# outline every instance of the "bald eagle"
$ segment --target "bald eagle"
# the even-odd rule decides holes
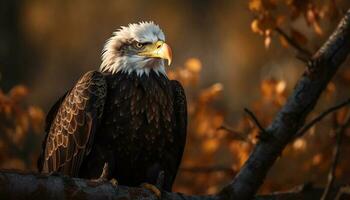
[[[165,36],[160,27],[152,22],[143,22],[119,28],[106,43],[102,53],[102,63],[99,71],[90,71],[83,75],[73,88],[64,95],[56,102],[48,113],[46,120],[46,134],[41,155],[38,161],[38,168],[40,172],[49,174],[55,172],[70,176],[91,179],[99,177],[105,164],[109,165],[108,178],[115,178],[121,185],[136,186],[144,182],[155,184],[160,171],[164,172],[164,190],[171,191],[182,157],[186,140],[187,114],[185,91],[178,81],[168,79],[165,69],[165,60],[170,65],[172,57],[171,49],[165,42]]]

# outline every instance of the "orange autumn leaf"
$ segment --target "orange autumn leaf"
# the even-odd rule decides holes
[[[9,95],[9,96],[13,101],[18,102],[20,101],[27,96],[29,91],[28,90],[25,86],[21,85],[17,85],[19,86],[16,86],[10,90]]]
[[[212,153],[216,151],[219,146],[219,141],[217,139],[213,138],[211,139],[205,140],[202,145],[202,148],[204,152],[208,153]]]
[[[254,19],[251,24],[251,28],[254,33],[264,34],[262,33],[264,32],[260,29],[259,24],[259,20],[258,19]]]
[[[266,36],[268,37],[265,37],[264,44],[265,48],[268,49],[269,49],[269,48],[271,44],[271,40],[272,40],[270,36]]]
[[[196,58],[192,58],[188,59],[185,63],[185,67],[190,71],[194,73],[199,73],[201,71],[202,65],[200,60]]]

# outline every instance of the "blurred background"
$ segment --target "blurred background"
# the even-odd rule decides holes
[[[258,130],[245,114],[243,108],[250,108],[257,116],[263,125],[267,126],[284,103],[304,70],[307,57],[318,49],[334,29],[342,15],[350,5],[347,0],[223,0],[219,1],[199,0],[151,0],[147,1],[137,0],[122,1],[118,0],[94,1],[78,0],[71,1],[52,0],[1,0],[0,5],[0,168],[36,171],[36,162],[44,135],[43,128],[45,114],[53,104],[64,92],[72,87],[82,74],[89,70],[99,69],[101,51],[104,43],[116,29],[129,23],[151,20],[159,24],[165,33],[167,42],[173,49],[173,64],[168,70],[169,77],[180,80],[185,87],[188,98],[190,123],[184,158],[174,188],[178,192],[202,194],[215,193],[230,181],[244,163],[256,141]],[[287,189],[308,182],[312,182],[321,186],[325,184],[331,161],[332,149],[335,143],[334,129],[343,122],[349,110],[345,108],[331,115],[310,129],[306,135],[297,139],[287,147],[282,156],[272,168],[260,192],[264,193]],[[329,107],[349,97],[350,76],[349,61],[346,62],[324,93],[310,119]],[[337,182],[344,183],[350,179],[350,160],[345,158],[350,152],[350,130],[347,130],[341,150],[340,161],[336,171]]]

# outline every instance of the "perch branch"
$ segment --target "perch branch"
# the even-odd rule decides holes
[[[0,199],[17,200],[25,199],[46,200],[63,200],[61,199],[70,200],[86,200],[90,199],[99,200],[103,200],[107,199],[114,200],[159,200],[151,191],[138,187],[114,186],[109,182],[99,183],[84,179],[56,176],[48,176],[31,173],[25,173],[6,171],[0,171]],[[305,200],[319,200],[324,189],[309,187],[302,187],[302,189],[294,189],[289,191],[257,196],[253,200],[288,200],[292,199]],[[186,195],[179,193],[174,193],[164,192],[162,195],[162,200],[225,200],[217,195]],[[334,193],[339,189],[335,188]]]

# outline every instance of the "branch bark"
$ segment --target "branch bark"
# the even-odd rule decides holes
[[[242,200],[251,199],[262,184],[269,170],[276,160],[281,154],[283,150],[292,139],[304,123],[307,116],[316,104],[321,94],[339,67],[345,60],[350,50],[350,11],[349,9],[341,21],[337,28],[327,41],[312,58],[306,70],[296,85],[295,89],[288,99],[286,103],[271,124],[266,130],[270,135],[270,139],[266,140],[260,140],[253,150],[248,159],[240,171],[230,184],[222,190],[222,194],[231,199],[238,199]]]
[[[86,199],[103,200],[107,199],[114,200],[132,200],[136,199],[149,200],[159,200],[153,193],[143,188],[139,187],[114,186],[108,182],[100,183],[89,180],[68,177],[66,176],[48,176],[40,174],[8,171],[1,170],[0,173],[0,199],[18,200],[25,199],[42,200],[40,199],[60,200],[64,199],[66,200],[77,199],[81,200]],[[178,193],[172,193],[162,192],[162,200],[219,200],[219,196],[215,195],[199,196],[201,195],[185,195]]]
[[[159,200],[149,191],[142,188],[137,188],[122,186],[114,186],[108,182],[102,183],[98,183],[87,180],[75,178],[56,176],[47,176],[39,174],[14,172],[8,171],[0,171],[0,199],[17,200],[27,199],[44,200],[63,200],[81,200],[86,199],[103,200],[107,199],[112,200],[133,200],[137,199],[148,200]],[[296,200],[319,200],[324,190],[321,188],[315,188],[311,186],[307,187],[298,187],[295,189],[289,191],[276,193],[267,195],[263,195],[255,197],[254,200]],[[179,193],[170,193],[164,192],[162,195],[162,200],[222,200],[219,196],[184,195]],[[332,196],[338,193],[339,186],[331,191]]]

